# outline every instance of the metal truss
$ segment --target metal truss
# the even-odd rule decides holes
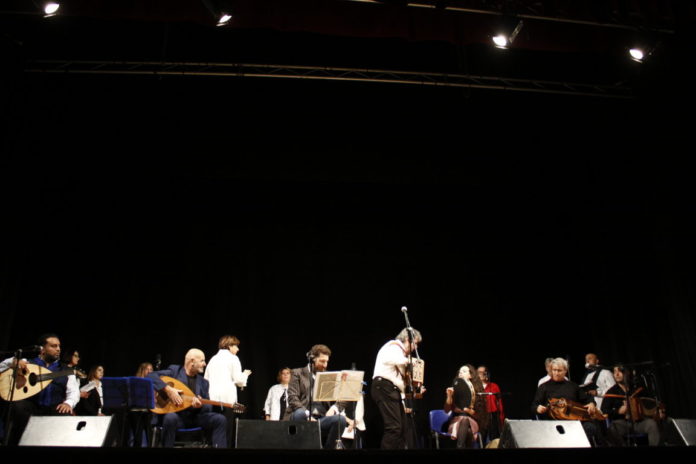
[[[73,74],[163,76],[179,77],[260,78],[295,79],[356,82],[471,89],[478,90],[549,94],[607,98],[631,99],[635,97],[631,88],[622,84],[604,85],[486,76],[479,76],[463,74],[348,68],[341,67],[293,66],[262,64],[183,62],[125,61],[32,60],[26,63],[24,71],[28,73],[58,73]]]

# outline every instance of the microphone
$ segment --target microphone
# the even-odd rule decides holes
[[[161,354],[159,353],[157,353],[155,357],[155,363],[154,370],[160,370],[161,360]]]
[[[407,308],[406,306],[402,306],[401,309],[402,312],[405,313],[407,312]]]
[[[29,345],[20,349],[22,350],[20,351],[27,352],[40,352],[42,348],[40,345]]]
[[[315,358],[314,357],[311,352],[312,351],[308,351],[306,354],[306,358],[311,361],[311,360]]]

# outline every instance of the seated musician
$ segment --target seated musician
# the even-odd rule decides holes
[[[543,418],[550,419],[551,417],[546,416],[550,411],[552,399],[563,399],[580,404],[586,410],[588,418],[598,413],[593,397],[583,390],[575,383],[566,379],[568,368],[568,364],[566,360],[562,358],[556,358],[551,361],[551,379],[539,386],[532,404],[532,413],[545,416]],[[601,433],[601,429],[598,425],[595,420],[583,420],[582,423],[583,428],[592,446],[605,446],[605,441]]]
[[[11,426],[7,428],[9,445],[17,446],[31,415],[73,415],[73,409],[80,400],[79,391],[79,383],[74,375],[65,375],[53,379],[49,385],[36,394],[26,399],[10,403],[11,419]],[[41,349],[37,357],[27,362],[37,365],[54,372],[61,371],[60,359],[61,343],[57,335],[53,334],[43,334],[37,342]],[[19,360],[18,364],[13,358],[7,365],[14,367],[18,365],[20,369],[26,368],[27,360]]]
[[[308,353],[309,363],[305,367],[293,369],[287,391],[288,399],[288,406],[284,415],[284,420],[300,421],[315,420],[319,422],[322,436],[323,448],[334,448],[338,437],[338,430],[339,426],[344,430],[348,427],[348,423],[352,424],[353,420],[347,420],[345,416],[338,414],[340,404],[331,405],[327,402],[310,401],[311,392],[316,372],[323,372],[327,369],[331,351],[328,346],[321,344],[313,346]]]
[[[638,416],[640,412],[630,408],[627,402],[633,394],[639,391],[635,388],[631,388],[630,372],[621,365],[616,365],[613,369],[613,374],[616,384],[606,392],[601,408],[604,413],[608,415],[611,422],[608,431],[608,441],[611,446],[625,446],[627,442],[626,437],[634,432],[647,434],[649,446],[658,446],[660,441],[660,432],[656,421],[648,417],[631,417],[634,415]]]
[[[477,394],[485,391],[480,379],[474,372],[474,366],[466,364],[460,368],[452,386],[446,389],[446,399],[443,409],[447,412],[453,411],[448,426],[448,432],[453,440],[457,440],[457,448],[471,448],[473,444],[473,438],[479,431],[480,425],[478,421],[481,420],[487,423],[488,416],[484,397]]]
[[[153,372],[147,375],[153,382],[154,388],[167,396],[172,403],[177,406],[183,405],[184,401],[180,395],[181,391],[165,383],[160,377],[167,376],[177,379],[187,386],[195,395],[192,401],[191,407],[175,413],[168,413],[163,415],[162,426],[162,443],[164,447],[173,447],[177,428],[201,427],[208,434],[212,436],[212,446],[218,448],[227,448],[227,423],[225,417],[221,414],[212,411],[212,406],[202,404],[199,398],[209,399],[209,383],[202,375],[206,365],[204,353],[198,349],[192,348],[186,353],[184,365],[170,365],[167,369]]]

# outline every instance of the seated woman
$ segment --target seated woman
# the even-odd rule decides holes
[[[291,369],[286,367],[281,369],[278,373],[277,378],[278,384],[274,385],[269,389],[264,408],[265,420],[269,420],[276,421],[281,420],[288,405],[287,392],[288,387],[291,377]]]
[[[472,375],[474,367],[468,364],[461,367],[454,381],[453,386],[446,389],[446,399],[443,409],[447,412],[453,413],[448,425],[448,432],[453,440],[457,440],[457,448],[471,448],[476,434],[479,430],[478,418],[485,420],[486,414],[477,414],[477,410],[485,413],[485,403],[482,396],[476,394],[485,391],[477,375]]]
[[[147,362],[142,362],[138,367],[135,376],[143,378],[154,371],[153,366],[151,363]]]
[[[100,364],[91,368],[87,376],[87,383],[80,388],[80,401],[77,405],[76,410],[77,415],[100,416],[105,414],[102,413],[103,401],[103,392],[101,379],[104,377],[104,368]]]

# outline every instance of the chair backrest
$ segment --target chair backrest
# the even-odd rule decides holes
[[[443,429],[445,425],[449,420],[452,412],[448,413],[441,409],[438,410],[431,410],[429,413],[429,417],[430,427],[432,431],[439,433],[446,433]]]

